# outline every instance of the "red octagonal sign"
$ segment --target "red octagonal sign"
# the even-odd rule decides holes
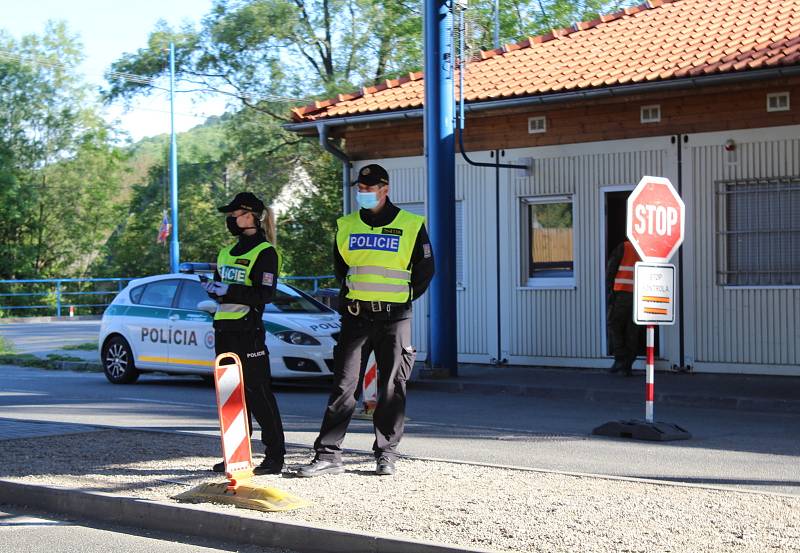
[[[684,237],[685,207],[682,200],[668,179],[658,177],[644,176],[627,200],[627,236],[644,261],[667,263],[680,246]]]

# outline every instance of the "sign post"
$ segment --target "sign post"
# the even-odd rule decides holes
[[[644,176],[629,197],[627,203],[627,236],[643,261],[635,263],[634,272],[634,323],[646,326],[645,421],[612,421],[594,429],[593,434],[663,441],[691,438],[689,432],[674,424],[654,421],[654,346],[656,325],[673,325],[675,321],[675,266],[667,263],[683,242],[685,225],[685,205],[668,178]]]

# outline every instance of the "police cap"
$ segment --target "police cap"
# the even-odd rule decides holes
[[[265,207],[262,201],[256,197],[252,192],[239,192],[228,205],[218,207],[218,211],[225,213],[229,213],[241,209],[261,214],[264,211]]]
[[[389,184],[389,177],[387,171],[381,166],[377,164],[370,164],[360,169],[357,179],[352,183],[353,185],[362,184],[369,186],[383,186]]]

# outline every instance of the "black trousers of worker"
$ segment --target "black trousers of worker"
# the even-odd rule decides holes
[[[411,344],[411,318],[381,320],[363,314],[357,318],[346,311],[342,318],[342,328],[338,343],[334,349],[334,382],[319,434],[314,444],[316,458],[328,461],[337,461],[341,459],[341,446],[357,403],[355,392],[359,382],[359,374],[362,363],[362,348],[366,342],[371,343],[376,357],[378,376],[378,400],[373,416],[375,439],[373,446],[375,457],[385,456],[394,459],[397,455],[397,447],[402,437],[404,429],[406,398],[406,382],[410,376],[416,355],[416,351]]]
[[[261,429],[261,440],[265,447],[265,454],[268,459],[283,460],[286,452],[283,428],[277,402],[271,387],[271,376],[268,353],[265,346],[265,335],[263,327],[246,330],[215,330],[215,349],[217,353],[235,352],[241,359],[248,419],[248,430],[252,436],[252,419],[254,416]]]
[[[612,345],[612,351],[616,363],[621,363],[624,371],[629,372],[638,354],[641,336],[641,327],[633,322],[633,293],[621,291],[614,293],[614,299],[609,318],[609,327]]]

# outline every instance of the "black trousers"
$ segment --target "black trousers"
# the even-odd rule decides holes
[[[267,458],[282,461],[286,453],[284,433],[277,402],[271,387],[271,376],[268,353],[265,346],[265,335],[262,327],[246,330],[215,330],[215,349],[217,354],[231,352],[235,353],[241,358],[246,401],[248,414],[248,430],[252,436],[252,419],[254,416],[261,429],[261,438]]]
[[[410,376],[416,355],[416,351],[411,344],[411,319],[382,320],[363,315],[357,317],[345,312],[342,317],[342,328],[338,343],[334,349],[334,384],[323,419],[319,435],[314,444],[317,459],[336,461],[341,459],[341,446],[357,403],[355,392],[359,382],[359,374],[362,364],[362,349],[366,342],[371,343],[376,357],[378,373],[378,400],[373,416],[375,435],[373,450],[376,458],[384,455],[394,459],[397,455],[397,447],[402,437],[404,429],[406,398],[406,382]]]
[[[616,363],[621,363],[626,371],[630,369],[638,354],[641,337],[641,327],[633,322],[633,294],[629,292],[614,292],[614,298],[609,317],[609,328],[612,345],[612,351]]]

